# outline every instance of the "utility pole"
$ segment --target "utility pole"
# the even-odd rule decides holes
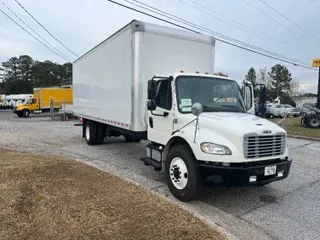
[[[319,66],[318,75],[318,84],[317,99],[317,108],[320,109],[320,68]]]
[[[312,62],[312,67],[317,67],[318,69],[318,84],[317,99],[316,107],[320,109],[320,59],[313,59]]]

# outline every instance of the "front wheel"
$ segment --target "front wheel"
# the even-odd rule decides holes
[[[169,152],[166,159],[165,166],[165,175],[168,186],[171,193],[178,199],[185,202],[197,199],[200,195],[201,189],[201,180],[198,166],[196,160],[191,151],[187,146],[180,145],[172,148]]]
[[[28,109],[24,109],[26,110],[23,110],[23,116],[25,117],[29,117],[30,115],[30,111]]]
[[[23,113],[21,112],[17,112],[17,115],[19,118],[23,117]]]

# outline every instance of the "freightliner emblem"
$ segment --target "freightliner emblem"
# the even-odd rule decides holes
[[[268,134],[272,132],[271,130],[263,130],[263,134]]]

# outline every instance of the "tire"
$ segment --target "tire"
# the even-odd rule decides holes
[[[97,126],[97,144],[101,145],[102,144],[104,143],[104,140],[106,136],[106,129],[105,125],[101,124],[96,124]]]
[[[274,119],[274,115],[273,114],[269,114],[269,118],[272,119]]]
[[[30,110],[26,109],[24,109],[23,112],[23,116],[28,118],[30,115]]]
[[[320,117],[314,114],[310,115],[307,115],[306,118],[306,123],[308,127],[313,128],[320,128]]]
[[[86,123],[85,132],[85,138],[88,145],[96,145],[97,143],[97,127],[96,123],[92,122],[93,121],[89,121]]]
[[[24,117],[23,116],[23,112],[17,112],[17,116],[20,118]]]
[[[166,158],[165,165],[165,177],[170,191],[173,195],[175,197],[181,201],[186,202],[198,199],[201,193],[201,186],[202,184],[198,165],[194,156],[188,146],[183,145],[179,145],[171,148]]]

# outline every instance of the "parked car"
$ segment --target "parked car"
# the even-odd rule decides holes
[[[300,116],[300,111],[296,108],[288,104],[268,104],[267,107],[267,111],[266,115],[268,118],[281,117],[289,117],[291,116],[296,117]]]
[[[304,107],[300,107],[296,109],[300,112],[301,117],[303,114],[309,113],[312,111],[308,108]]]

